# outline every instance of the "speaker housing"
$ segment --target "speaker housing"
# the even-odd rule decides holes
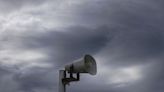
[[[95,59],[90,55],[86,55],[82,58],[77,60],[71,64],[65,66],[65,70],[71,73],[88,73],[92,75],[96,75],[97,71],[97,67]]]

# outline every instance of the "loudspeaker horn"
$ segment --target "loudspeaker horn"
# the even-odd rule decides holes
[[[77,60],[71,64],[65,66],[65,70],[71,73],[88,73],[92,75],[96,75],[97,71],[97,67],[95,59],[90,55],[85,55],[84,57],[78,60]]]

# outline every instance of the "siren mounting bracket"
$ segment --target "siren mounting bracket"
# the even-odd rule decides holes
[[[68,84],[68,86],[70,82],[73,82],[80,81],[80,73],[76,73],[76,78],[72,75],[75,73],[69,72],[69,77],[67,77],[67,73],[68,72],[64,71],[64,76],[62,80],[62,82],[65,86],[66,85]]]
[[[66,85],[69,85],[71,83],[69,82],[79,81],[80,79],[80,74],[78,73],[76,73],[76,78],[74,77],[72,72],[70,72],[72,73],[68,72],[69,73],[69,77],[67,77],[67,72],[66,70],[60,70],[59,73],[59,92],[66,92]]]

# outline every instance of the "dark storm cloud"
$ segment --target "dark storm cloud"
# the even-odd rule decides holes
[[[0,68],[0,91],[5,92],[17,91],[17,81],[16,83],[13,79],[13,74],[14,74],[12,70],[14,69],[12,68],[11,68],[1,65]]]
[[[114,26],[118,28],[119,27],[127,28],[126,30],[130,29],[131,30],[133,31],[135,27],[136,28],[142,28],[150,26],[156,27],[156,29],[157,29],[162,26],[163,20],[163,10],[162,8],[163,6],[160,1],[148,0],[139,1],[133,0],[123,0],[125,1],[119,0],[115,1],[109,0],[104,0],[102,1],[98,0],[93,3],[92,4],[92,0],[89,2],[91,3],[87,3],[82,6],[78,6],[81,8],[76,8],[78,16],[77,17],[80,23],[85,23],[89,25],[95,25],[95,24],[99,25],[103,25],[107,24],[109,26]],[[121,29],[125,31],[125,30],[121,28]]]
[[[10,76],[9,78],[5,79],[7,83],[13,86],[15,83],[17,86],[9,90],[5,89],[6,90],[0,89],[4,92],[16,92],[20,91],[27,92],[53,92],[53,91],[57,92],[57,75],[59,67],[73,60],[78,58],[87,53],[88,54],[97,55],[102,57],[104,61],[96,61],[101,62],[107,64],[100,68],[107,67],[107,74],[110,68],[114,70],[118,68],[133,66],[138,65],[142,65],[146,67],[141,71],[143,72],[142,79],[134,84],[129,86],[121,87],[115,87],[115,85],[111,84],[102,83],[101,79],[107,80],[109,76],[102,75],[98,77],[95,81],[88,80],[88,77],[83,79],[84,82],[78,82],[79,86],[74,84],[69,91],[76,91],[81,92],[85,91],[92,92],[90,91],[99,92],[152,92],[156,91],[163,92],[163,87],[164,83],[163,78],[163,61],[164,43],[163,22],[164,24],[163,1],[161,0],[156,1],[154,0],[94,0],[87,0],[86,3],[75,7],[72,17],[74,17],[75,24],[71,27],[67,28],[60,32],[60,30],[54,32],[55,29],[48,30],[44,33],[37,32],[31,36],[31,35],[26,34],[27,36],[21,38],[21,44],[20,49],[35,50],[35,49],[44,51],[48,56],[47,61],[53,62],[55,68],[51,69],[36,68],[29,69],[29,71],[21,71]],[[45,2],[42,0],[31,1],[19,0],[10,1],[8,0],[3,1],[1,0],[2,4],[9,6],[8,8],[12,8],[17,9],[23,6],[30,5],[37,5]],[[0,69],[0,77],[2,81],[8,74],[5,69]],[[150,63],[150,67],[145,66]],[[79,25],[83,25],[83,27],[79,27]]]
[[[163,35],[163,31],[164,27],[162,26],[164,22],[163,21],[163,17],[164,15],[162,7],[161,1],[147,0],[140,1],[132,0],[120,1],[122,0],[112,1],[105,0],[101,1],[98,0],[93,3],[88,3],[83,5],[86,7],[80,6],[80,8],[77,8],[78,20],[82,23],[87,24],[92,26],[105,25],[106,25],[113,30],[117,31],[118,34],[113,39],[104,50],[106,57],[108,57],[110,53],[111,56],[115,56],[115,59],[121,62],[124,58],[126,60],[124,61],[133,62],[138,62],[137,59],[145,58],[156,57],[163,55],[163,48],[164,44]],[[144,61],[140,61],[141,64]]]
[[[37,89],[42,90],[43,90],[43,91],[44,92],[44,89],[45,90],[49,90],[50,92],[55,90],[57,85],[57,83],[56,85],[57,81],[53,79],[56,78],[57,80],[57,77],[55,73],[55,72],[57,72],[52,69],[51,69],[35,68],[37,67],[30,69],[28,70],[30,71],[25,71],[24,73],[24,71],[20,73],[15,74],[14,76],[14,80],[18,82],[16,83],[19,83],[20,86],[19,86],[18,90],[21,90],[23,92],[36,92],[36,90],[39,90]],[[43,92],[41,91],[39,91],[41,92]]]
[[[108,27],[103,26],[94,29],[82,27],[71,27],[67,29],[65,30],[67,31],[49,31],[41,33],[29,33],[24,36],[20,37],[21,39],[21,46],[20,44],[18,45],[19,49],[26,50],[41,50],[47,54],[48,58],[40,61],[42,61],[48,63],[53,63],[54,67],[55,68],[50,69],[40,68],[35,67],[30,69],[24,70],[19,70],[22,66],[26,66],[26,63],[21,65],[18,65],[18,68],[17,72],[19,73],[15,73],[13,78],[12,81],[16,82],[19,86],[18,85],[17,90],[21,90],[23,92],[36,92],[41,91],[39,92],[53,91],[57,91],[57,86],[58,80],[57,82],[58,77],[58,73],[57,69],[61,68],[64,64],[79,58],[85,54],[94,54],[99,51],[106,45],[108,41],[110,41],[115,33],[116,32],[110,32]]]
[[[2,65],[0,68],[0,75],[4,75],[4,74],[8,73],[8,71],[2,68]]]
[[[163,32],[161,31],[154,31],[148,30],[150,31],[128,31],[120,32],[108,45],[104,51],[104,56],[109,57],[107,56],[111,56],[112,58],[111,62],[122,65],[131,64],[138,64],[146,62],[148,62],[147,58],[148,59],[153,58],[161,58],[162,55],[163,57],[164,51],[164,43]],[[116,61],[118,62],[115,62]]]
[[[114,34],[114,32],[111,32],[109,31],[110,29],[106,27],[102,27],[93,29],[90,29],[82,27],[73,27],[65,30],[68,30],[65,32],[53,31],[38,35],[38,34],[26,40],[26,37],[25,40],[25,47],[30,48],[44,48],[50,57],[50,61],[52,62],[59,63],[64,62],[68,62],[71,60],[77,59],[78,58],[85,54],[93,54],[95,53],[105,46],[110,39],[111,39]]]
[[[92,26],[99,25],[108,25],[108,27],[113,29],[119,31],[114,37],[108,44],[100,54],[100,55],[104,57],[106,61],[106,64],[112,66],[122,67],[134,65],[145,65],[153,62],[156,64],[156,62],[160,64],[161,65],[163,65],[162,61],[163,59],[162,57],[164,53],[164,42],[163,38],[164,34],[163,31],[164,27],[162,26],[163,24],[163,15],[164,15],[162,7],[163,7],[161,1],[146,1],[148,0],[140,1],[130,1],[126,0],[128,1],[100,1],[100,2],[95,4],[95,3],[88,4],[87,3],[85,9],[84,7],[79,9],[79,17],[80,23],[85,23]],[[136,85],[132,85],[127,87],[119,88],[116,89],[112,87],[108,89],[106,87],[106,90],[113,92],[148,92],[154,92],[155,90],[162,91],[163,81],[158,82],[164,78],[160,77],[164,75],[162,74],[163,68],[158,67],[158,64],[151,67],[147,68],[145,68],[145,72],[149,72],[148,76],[145,74],[143,75],[145,80],[137,82]],[[97,90],[107,86],[103,83],[100,88],[96,88],[99,87],[93,84],[92,84],[97,91],[94,91],[96,92],[100,92]],[[80,89],[81,90],[85,90],[80,88],[79,86],[76,90]],[[114,9],[115,10],[110,10],[110,8]],[[139,85],[144,84],[141,86]],[[153,69],[156,68],[155,70]]]

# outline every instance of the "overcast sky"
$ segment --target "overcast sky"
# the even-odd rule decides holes
[[[164,0],[0,0],[0,92],[58,92],[58,70],[63,69],[64,65],[69,63],[87,54],[92,55],[96,60],[98,68],[97,76],[93,76],[85,74],[81,76],[81,81],[74,83],[67,87],[67,92],[164,92],[164,50]]]

